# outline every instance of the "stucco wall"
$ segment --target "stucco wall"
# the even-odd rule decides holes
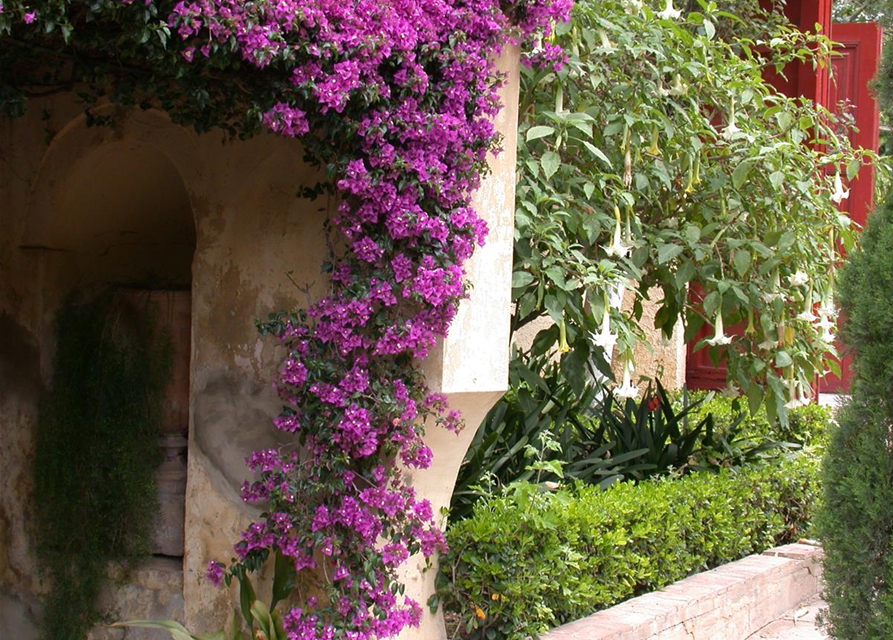
[[[248,451],[277,444],[277,434],[270,425],[279,403],[269,384],[281,356],[272,342],[258,337],[253,322],[271,311],[302,306],[326,289],[319,269],[326,251],[321,225],[333,203],[297,199],[298,185],[316,182],[312,169],[303,164],[299,143],[268,136],[234,144],[214,135],[198,136],[171,123],[163,113],[149,111],[126,114],[107,108],[119,118],[115,128],[88,128],[75,102],[65,96],[31,106],[26,118],[0,121],[0,284],[0,469],[0,631],[4,637],[33,638],[40,586],[28,543],[30,460],[40,392],[51,380],[54,315],[67,294],[76,288],[110,282],[172,282],[191,285],[193,299],[190,424],[183,590],[186,624],[199,632],[219,627],[232,609],[231,595],[207,585],[201,578],[208,559],[229,559],[233,542],[253,514],[238,498],[238,487],[247,475],[243,460]],[[416,488],[438,507],[448,503],[459,464],[476,425],[506,387],[517,98],[517,51],[512,48],[500,62],[510,79],[502,91],[508,106],[498,118],[505,145],[475,202],[492,229],[488,246],[476,256],[469,270],[475,285],[449,337],[426,365],[434,389],[445,391],[454,407],[464,411],[470,427],[460,436],[430,430],[435,467],[412,478]],[[421,577],[412,564],[407,576],[410,592],[425,602],[434,573]],[[426,613],[423,629],[407,636],[429,639],[444,635],[442,621]],[[187,203],[195,225],[183,224],[183,203]],[[44,141],[44,126],[55,132],[49,144]],[[52,117],[46,124],[39,116],[44,106]]]

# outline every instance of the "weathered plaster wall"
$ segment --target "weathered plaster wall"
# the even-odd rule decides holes
[[[649,300],[643,300],[643,314],[639,324],[645,335],[645,340],[637,345],[634,350],[634,358],[636,365],[633,383],[638,382],[640,376],[644,376],[651,380],[660,380],[667,390],[679,390],[685,385],[685,371],[686,355],[684,339],[684,329],[681,319],[677,324],[671,337],[667,339],[660,330],[654,328],[654,320],[662,295],[661,290],[656,288],[649,291]],[[623,305],[624,312],[632,309],[635,294],[632,290],[624,294]],[[614,371],[620,381],[622,375],[622,362],[614,362]],[[640,387],[647,386],[640,383]]]
[[[269,384],[281,356],[274,344],[257,336],[253,322],[273,310],[302,306],[326,289],[319,267],[327,249],[321,226],[331,204],[297,199],[299,184],[316,182],[312,169],[303,164],[299,143],[268,136],[234,144],[214,135],[199,136],[173,124],[159,112],[120,113],[116,128],[88,128],[75,102],[65,97],[31,107],[26,118],[0,121],[0,327],[0,469],[0,636],[26,639],[33,637],[40,587],[28,539],[31,440],[41,390],[52,380],[53,316],[68,293],[76,288],[109,283],[191,282],[193,304],[189,452],[182,599],[151,600],[154,611],[183,609],[185,624],[200,632],[218,627],[233,609],[231,596],[206,584],[201,577],[209,559],[229,559],[233,542],[253,514],[238,498],[238,487],[247,475],[242,458],[251,450],[277,444],[269,419],[278,413],[278,401]],[[493,171],[475,201],[492,229],[488,246],[477,255],[469,271],[475,286],[443,348],[426,364],[434,388],[446,393],[454,407],[465,412],[469,427],[461,436],[430,430],[435,467],[412,478],[421,495],[429,497],[437,508],[448,503],[458,467],[475,427],[506,387],[518,74],[518,53],[513,48],[500,62],[510,79],[502,91],[508,106],[498,118],[506,151],[493,162]],[[433,581],[433,573],[422,576],[409,570],[410,592],[424,603]],[[444,636],[442,621],[427,614],[422,630],[406,637],[431,638]],[[153,567],[137,581],[143,584],[176,584]],[[188,203],[195,226],[182,224],[184,203]],[[49,143],[44,142],[44,124],[56,132]],[[39,118],[44,105],[52,116],[47,124]],[[123,596],[131,605],[146,594]]]

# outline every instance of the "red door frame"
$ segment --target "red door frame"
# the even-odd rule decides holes
[[[855,82],[855,111],[857,131],[851,132],[850,139],[854,146],[877,151],[879,147],[879,111],[869,85],[876,74],[881,53],[882,32],[877,22],[871,23],[839,23],[832,26],[832,39],[840,45],[838,49],[849,50],[855,58],[853,65],[856,71]],[[863,166],[856,178],[850,184],[850,196],[847,201],[847,209],[851,218],[863,227],[874,204],[875,166]],[[840,91],[832,91],[836,95]]]
[[[882,33],[878,23],[839,23],[832,26],[831,38],[838,44],[837,50],[843,54],[834,60],[835,77],[832,81],[830,107],[835,110],[841,98],[848,98],[854,111],[856,130],[850,133],[850,140],[854,146],[877,151],[879,147],[879,109],[870,88],[870,83],[877,71],[881,53]],[[858,175],[849,183],[850,196],[841,203],[840,209],[863,228],[874,205],[875,166],[862,166]],[[851,359],[838,342],[838,350],[843,353],[840,360],[841,376],[828,375],[818,380],[817,389],[823,393],[847,393],[852,379]]]

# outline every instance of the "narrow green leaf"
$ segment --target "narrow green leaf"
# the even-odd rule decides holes
[[[246,624],[251,628],[253,627],[251,612],[251,606],[256,599],[256,596],[250,580],[246,574],[239,579],[240,587],[240,606],[242,614]]]
[[[277,550],[275,556],[274,572],[270,610],[274,610],[277,604],[281,601],[285,600],[291,593],[295,585],[296,573],[293,559]]]
[[[526,140],[528,142],[548,136],[554,133],[554,128],[549,126],[540,125],[532,127],[527,131]]]

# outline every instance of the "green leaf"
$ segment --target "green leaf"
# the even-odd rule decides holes
[[[732,177],[733,184],[736,189],[740,189],[747,180],[751,171],[753,164],[751,160],[745,160],[738,165],[733,172]]]
[[[663,264],[676,257],[684,251],[683,246],[672,244],[665,244],[658,247],[658,263]]]
[[[592,144],[586,141],[582,141],[584,145],[590,153],[603,162],[609,169],[613,167],[608,157],[599,148]]]
[[[168,631],[173,640],[194,640],[193,636],[189,633],[187,629],[177,622],[170,620],[164,621],[142,620],[131,620],[133,621],[117,622],[112,624],[111,627],[128,627],[141,628],[160,629]]]
[[[296,573],[293,559],[283,554],[277,549],[275,556],[274,572],[270,610],[274,610],[277,604],[281,601],[285,600],[291,593],[295,585]]]
[[[240,587],[239,594],[241,612],[246,624],[252,629],[251,606],[256,599],[256,596],[250,580],[246,574],[239,578]]]
[[[716,291],[709,294],[704,300],[703,305],[704,313],[709,317],[714,316],[722,301],[722,297],[720,293]]]
[[[750,268],[752,257],[751,253],[745,249],[738,249],[734,254],[733,259],[733,263],[739,276],[744,276]]]
[[[774,171],[776,172],[771,173],[769,177],[770,182],[776,190],[781,186],[785,179],[785,174],[779,171]]]
[[[540,125],[532,127],[527,131],[526,140],[528,142],[548,136],[554,133],[554,128],[549,126]]]
[[[780,111],[774,115],[779,126],[783,130],[787,130],[792,126],[793,122],[793,116],[789,113],[785,111]]]
[[[514,271],[512,277],[512,288],[516,289],[525,287],[535,281],[535,277],[526,271]]]
[[[763,389],[759,384],[751,382],[753,383],[748,384],[747,389],[748,404],[751,415],[756,415],[763,401]]]
[[[546,293],[544,302],[545,307],[553,321],[558,322],[562,320],[565,303],[564,295],[557,292],[559,295],[551,293]]]
[[[781,350],[776,354],[775,363],[778,368],[784,368],[793,365],[793,360],[791,356],[786,350]]]
[[[561,166],[561,160],[559,155],[556,152],[550,151],[543,154],[540,161],[540,164],[542,168],[546,179],[551,179]]]
[[[795,243],[797,238],[795,234],[790,231],[785,231],[781,236],[778,242],[778,248],[781,252],[791,248]]]
[[[585,183],[583,188],[585,197],[587,198],[587,200],[591,199],[593,194],[595,190],[595,185],[590,182]]]

